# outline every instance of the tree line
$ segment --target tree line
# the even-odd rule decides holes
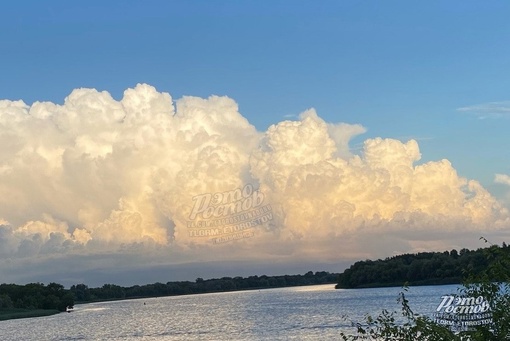
[[[314,273],[310,271],[303,275],[261,276],[239,277],[224,277],[217,279],[209,279],[197,278],[194,282],[188,281],[181,281],[162,283],[159,282],[145,285],[136,285],[128,287],[124,287],[113,284],[105,284],[101,287],[91,288],[84,284],[80,284],[71,286],[70,291],[78,302],[85,302],[117,299],[168,296],[194,294],[256,289],[323,284],[332,284],[337,282],[338,274],[323,271]]]
[[[125,287],[113,284],[105,284],[101,287],[91,288],[84,284],[72,285],[70,289],[65,289],[61,284],[53,283],[46,285],[39,283],[31,283],[26,285],[0,284],[0,309],[20,308],[33,310],[38,309],[47,309],[65,311],[67,307],[72,307],[75,302],[85,302],[137,298],[167,296],[194,294],[242,290],[325,284],[333,284],[337,282],[338,274],[323,271],[314,273],[310,271],[303,275],[262,276],[238,277],[224,277],[217,279],[209,279],[197,278],[194,282],[188,281],[181,281],[140,285]]]
[[[40,283],[31,283],[26,285],[6,284],[0,284],[0,309],[9,309],[16,308],[34,310],[39,309],[65,311],[67,307],[72,307],[74,304],[74,296],[72,292],[65,289],[63,285],[56,283],[51,283],[47,285]]]
[[[424,252],[413,254],[406,254],[390,257],[385,259],[358,261],[345,270],[339,277],[337,288],[358,288],[392,286],[402,286],[405,282],[409,285],[428,285],[451,284],[460,284],[467,275],[477,275],[483,272],[491,263],[499,261],[499,259],[487,258],[486,254],[487,248],[480,248],[476,250],[469,250],[464,248],[459,251],[455,250],[440,252]],[[503,243],[499,257],[510,255],[510,247]]]

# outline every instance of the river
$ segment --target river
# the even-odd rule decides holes
[[[351,322],[360,322],[367,313],[375,315],[383,309],[398,310],[397,297],[402,288],[387,288],[335,290],[333,285],[311,286],[193,295],[117,301],[77,305],[72,313],[63,313],[46,317],[0,321],[0,341],[15,340],[174,340],[227,340],[231,341],[244,340],[338,340],[340,331],[344,331],[351,327]],[[440,302],[442,295],[455,293],[457,286],[424,286],[410,288],[407,294],[412,308],[418,313],[431,315]]]

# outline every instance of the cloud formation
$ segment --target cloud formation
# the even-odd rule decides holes
[[[503,174],[496,174],[495,176],[495,180],[493,180],[497,183],[504,184],[510,186],[510,176]]]
[[[352,153],[348,141],[367,130],[360,124],[326,123],[313,109],[303,112],[296,121],[283,121],[270,127],[266,132],[259,132],[239,113],[237,104],[231,98],[214,96],[208,98],[186,97],[174,101],[170,95],[145,84],[126,90],[119,102],[106,93],[90,89],[75,89],[61,105],[48,102],[38,102],[28,105],[21,101],[0,100],[0,256],[28,258],[42,255],[91,254],[119,250],[170,250],[177,260],[179,254],[210,257],[212,250],[226,251],[246,257],[268,255],[308,255],[340,257],[336,241],[353,242],[344,246],[345,253],[356,254],[363,246],[359,236],[399,235],[410,243],[427,240],[427,233],[446,232],[507,231],[509,212],[476,181],[460,177],[447,159],[419,164],[421,156],[417,142],[377,138],[365,140],[361,153]],[[272,208],[271,223],[256,229],[253,237],[221,246],[211,246],[208,239],[190,237],[188,224],[194,197],[206,193],[224,193],[243,188],[248,183],[258,188]],[[496,181],[507,183],[507,177],[499,176]],[[377,243],[376,236],[365,243]]]
[[[499,102],[492,102],[475,105],[464,107],[458,108],[457,111],[475,114],[478,118],[482,119],[491,118],[501,118],[510,116],[510,101],[501,101]]]

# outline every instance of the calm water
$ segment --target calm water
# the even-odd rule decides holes
[[[377,314],[381,309],[396,310],[400,309],[395,300],[402,288],[363,289],[355,290],[335,290],[333,285],[315,286],[182,296],[76,305],[74,312],[44,317],[18,320],[0,321],[0,340],[201,340],[338,340],[338,332],[350,327],[350,321],[360,321],[366,313]],[[456,292],[456,286],[430,286],[426,287],[412,287],[407,295],[412,308],[418,313],[431,314],[438,304],[442,295]],[[342,319],[342,315],[347,315],[349,320]]]

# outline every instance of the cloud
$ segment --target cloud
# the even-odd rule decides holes
[[[495,180],[493,180],[497,183],[504,184],[510,186],[510,176],[503,174],[496,174],[495,176]]]
[[[502,118],[510,116],[510,101],[501,101],[499,102],[492,102],[475,105],[464,107],[458,108],[457,111],[469,113],[476,115],[479,119],[494,118]]]
[[[367,139],[359,153],[352,153],[348,141],[367,130],[360,124],[327,123],[312,109],[303,112],[298,119],[279,122],[260,133],[239,112],[235,101],[227,97],[184,97],[174,101],[170,95],[145,84],[140,84],[126,91],[119,102],[108,93],[90,89],[75,89],[62,104],[39,102],[28,105],[21,101],[0,100],[0,257],[28,261],[72,256],[96,262],[98,256],[137,259],[134,255],[149,255],[152,262],[175,264],[186,262],[247,260],[268,261],[334,261],[382,251],[394,252],[393,245],[404,251],[426,245],[444,245],[444,238],[457,234],[477,235],[483,232],[506,233],[510,224],[507,210],[476,181],[460,177],[447,159],[415,165],[421,157],[418,143],[412,139],[404,143],[398,140],[377,138]],[[251,226],[251,237],[220,244],[190,234],[191,214],[197,197],[210,194],[219,215],[219,203],[233,204],[235,200],[248,198],[241,195],[243,189],[262,192],[264,204],[270,207],[270,222]],[[508,176],[498,174],[495,181],[509,184]]]

